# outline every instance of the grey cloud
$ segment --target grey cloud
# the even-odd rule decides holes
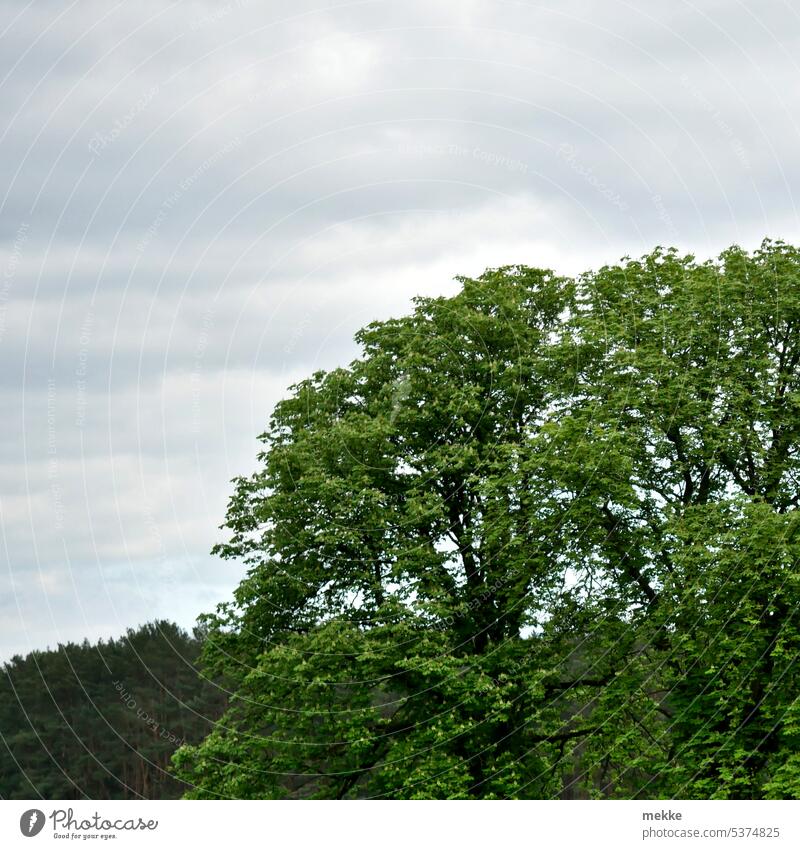
[[[0,655],[20,646],[119,630],[157,607],[186,621],[226,593],[238,575],[231,565],[219,579],[207,554],[224,511],[229,479],[252,469],[255,439],[287,385],[313,369],[347,362],[356,354],[351,333],[366,322],[406,311],[413,295],[452,292],[452,275],[517,261],[574,272],[664,243],[709,256],[734,240],[753,247],[765,234],[796,241],[797,51],[800,16],[785,3],[734,4],[716,0],[685,4],[564,1],[554,6],[463,0],[358,3],[316,8],[312,2],[149,2],[112,6],[98,1],[13,7],[14,22],[0,39],[0,94],[9,123],[0,130],[0,395],[7,412],[0,448],[0,497],[7,583],[0,591],[6,625],[0,636]],[[39,625],[31,613],[44,598],[52,603],[54,618]],[[158,592],[160,571],[170,571],[180,592]]]

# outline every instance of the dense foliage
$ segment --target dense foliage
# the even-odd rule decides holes
[[[218,688],[203,679],[194,666],[200,647],[199,635],[190,636],[170,622],[160,621],[129,631],[124,638],[105,642],[61,645],[57,650],[35,651],[24,658],[17,656],[4,665],[0,679],[0,787],[1,798],[101,799],[106,798],[177,798],[186,787],[167,772],[171,755],[183,742],[196,742],[209,732],[225,705]]]
[[[205,666],[236,692],[224,717],[202,743],[179,748],[174,764],[194,797],[283,797],[502,798],[580,796],[739,798],[800,796],[800,740],[798,464],[800,425],[800,252],[785,244],[767,242],[752,255],[734,247],[708,263],[666,249],[573,279],[526,267],[507,267],[467,280],[452,298],[418,299],[413,315],[371,325],[357,335],[363,354],[347,368],[313,374],[275,408],[254,475],[236,480],[219,555],[247,563],[248,573],[231,602],[206,618]]]

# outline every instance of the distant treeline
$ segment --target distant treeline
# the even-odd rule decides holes
[[[89,643],[60,645],[56,650],[36,651],[4,664],[0,682],[0,798],[124,799],[131,798],[178,798],[187,786],[173,777],[167,768],[172,754],[182,743],[198,742],[208,734],[225,706],[224,691],[199,675],[195,664],[203,637],[198,631],[191,635],[169,621],[157,621],[129,631],[123,638]]]

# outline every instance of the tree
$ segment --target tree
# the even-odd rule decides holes
[[[752,255],[734,247],[712,263],[664,250],[572,280],[518,265],[487,272],[451,298],[419,299],[411,316],[371,325],[357,335],[363,353],[352,365],[303,380],[274,411],[253,476],[236,479],[218,555],[246,562],[248,573],[230,601],[205,618],[204,664],[235,692],[228,711],[202,744],[179,749],[174,764],[193,796],[274,797],[514,798],[580,795],[737,797],[800,795],[800,764],[790,756],[797,734],[797,521],[797,452],[800,430],[800,253],[785,244],[767,242]]]
[[[3,666],[0,687],[0,798],[176,798],[185,788],[168,771],[171,755],[183,741],[197,742],[208,732],[222,711],[224,699],[219,688],[199,675],[195,665],[202,634],[189,635],[172,623],[160,620],[128,631],[123,639],[60,646],[55,650],[33,652],[24,658],[17,656]]]

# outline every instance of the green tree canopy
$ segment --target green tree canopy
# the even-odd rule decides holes
[[[247,575],[229,602],[207,617],[204,662],[234,692],[228,712],[203,743],[178,750],[176,771],[198,797],[546,798],[555,796],[800,797],[798,648],[798,451],[800,436],[800,252],[780,242],[766,242],[752,254],[734,247],[708,263],[667,249],[572,279],[539,269],[511,265],[467,280],[454,298],[418,298],[412,315],[370,325],[357,335],[362,354],[349,367],[313,374],[273,411],[254,475],[236,479],[218,555],[247,563]]]

